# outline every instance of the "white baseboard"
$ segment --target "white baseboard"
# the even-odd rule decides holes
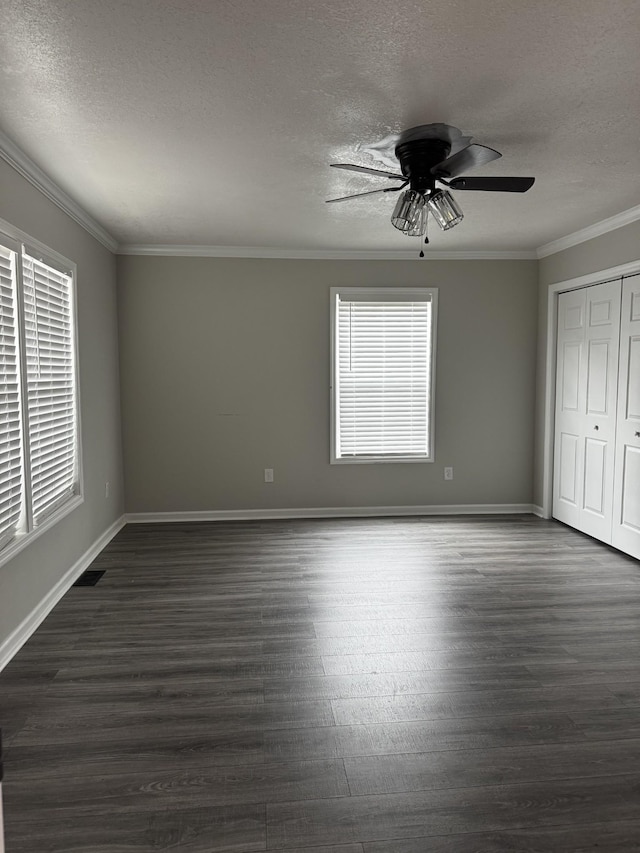
[[[75,581],[87,568],[110,541],[122,528],[126,524],[125,517],[121,516],[118,520],[111,525],[90,547],[52,588],[28,616],[23,621],[5,640],[0,643],[0,671],[4,668],[39,626]]]
[[[548,518],[543,508],[543,507],[534,504],[531,509],[532,513],[537,516],[541,518]]]
[[[402,516],[528,514],[533,511],[532,504],[468,504],[462,505],[388,506],[364,507],[334,507],[279,509],[252,509],[141,513],[125,514],[126,523],[144,523],[254,520],[281,519],[332,518]]]

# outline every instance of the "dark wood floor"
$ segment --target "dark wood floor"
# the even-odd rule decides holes
[[[91,567],[108,570],[97,586],[73,588],[0,677],[0,722],[6,741],[4,796],[8,853],[114,853],[290,850],[314,853],[558,853],[640,851],[640,564],[563,526],[528,516],[513,517],[295,521],[127,526]]]

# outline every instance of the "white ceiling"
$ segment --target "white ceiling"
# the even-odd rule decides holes
[[[186,244],[294,250],[418,251],[420,241],[402,236],[389,222],[394,196],[375,196],[348,203],[325,206],[324,199],[375,188],[383,181],[328,168],[331,162],[377,163],[356,147],[418,124],[444,121],[503,153],[503,158],[476,172],[483,175],[535,175],[537,184],[526,194],[458,193],[466,220],[447,234],[432,228],[433,250],[528,250],[640,204],[640,2],[633,0],[285,0],[0,0],[1,129],[122,244]]]

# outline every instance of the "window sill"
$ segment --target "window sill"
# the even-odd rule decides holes
[[[342,457],[340,458],[332,458],[329,463],[333,465],[366,464],[405,464],[409,463],[416,464],[433,463],[433,457],[396,457],[392,458],[388,457]]]
[[[53,527],[57,523],[83,503],[84,499],[82,495],[74,495],[33,530],[26,533],[17,534],[0,552],[0,567],[4,565],[32,543],[41,535]]]

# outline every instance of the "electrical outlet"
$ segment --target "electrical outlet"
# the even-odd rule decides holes
[[[108,499],[110,494],[110,484],[107,480],[105,483],[105,499]]]
[[[444,470],[444,480],[453,480],[453,467],[445,467]]]
[[[265,483],[272,483],[274,480],[274,469],[269,468],[265,468],[264,471],[264,479]]]

